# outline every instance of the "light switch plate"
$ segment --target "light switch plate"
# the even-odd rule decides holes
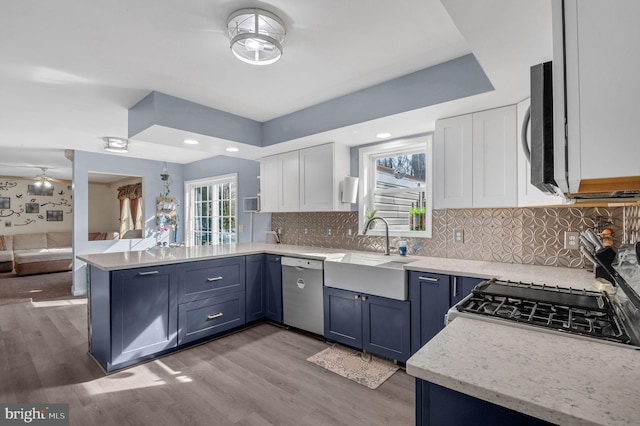
[[[454,228],[454,233],[453,238],[454,236],[454,243],[456,243],[460,244],[464,243],[464,229],[456,228],[455,230]]]
[[[577,250],[579,249],[579,233],[577,232],[571,232],[565,231],[564,236],[564,249]]]

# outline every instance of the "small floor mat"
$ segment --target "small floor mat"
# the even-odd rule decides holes
[[[364,354],[355,350],[346,348],[339,345],[334,345],[308,358],[307,361],[311,362],[332,372],[372,389],[376,389],[397,371],[400,368],[392,362],[368,354]]]

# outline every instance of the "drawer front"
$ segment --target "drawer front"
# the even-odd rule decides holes
[[[231,258],[211,260],[185,265],[180,275],[179,294],[179,303],[183,303],[203,299],[210,298],[219,295],[234,293],[245,290],[245,256]]]
[[[245,324],[245,292],[232,293],[213,298],[199,300],[182,304],[178,306],[178,345],[188,343],[203,338],[210,337],[223,332]]]

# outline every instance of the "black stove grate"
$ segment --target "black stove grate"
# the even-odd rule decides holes
[[[529,284],[491,280],[479,284],[468,298],[456,306],[460,312],[467,312],[524,323],[535,326],[574,333],[621,343],[631,344],[630,339],[616,315],[612,304],[605,293]]]

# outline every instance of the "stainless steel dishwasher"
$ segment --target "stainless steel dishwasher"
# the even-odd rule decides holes
[[[281,263],[282,267],[283,313],[284,324],[324,336],[323,291],[323,261],[288,257],[282,257]]]

